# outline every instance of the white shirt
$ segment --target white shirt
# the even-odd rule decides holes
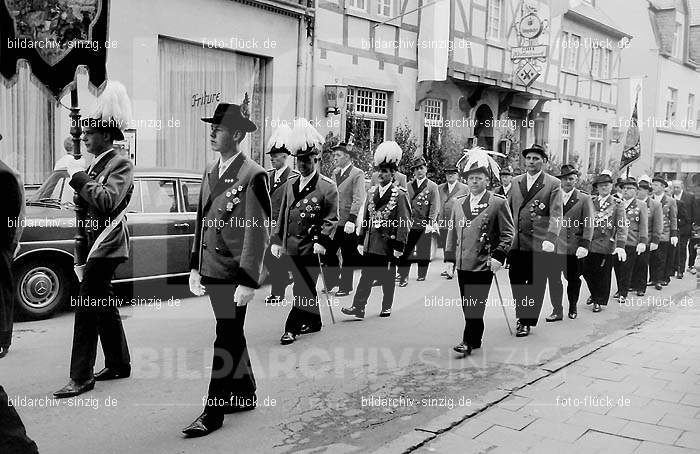
[[[532,176],[528,173],[526,174],[527,182],[527,190],[529,191],[535,182],[540,176],[542,172],[541,170],[540,172],[539,172],[533,176]]]
[[[84,168],[86,167],[86,162],[83,154],[80,159],[76,161],[73,154],[66,154],[60,158],[56,163],[53,170],[65,170],[67,167],[67,161],[75,161],[79,164]]]
[[[276,182],[280,180],[281,176],[286,170],[288,166],[285,164],[284,166],[279,169],[276,169],[274,173],[274,182]]]
[[[390,182],[383,186],[380,186],[379,189],[379,194],[380,198],[383,197],[386,192],[392,185],[392,183]]]
[[[427,178],[424,178],[419,180],[417,179],[416,178],[417,186],[418,187],[420,187],[422,184]]]
[[[221,178],[235,158],[237,157],[240,152],[240,151],[225,161],[222,161],[222,159],[220,155],[219,164],[219,178]]]
[[[623,200],[625,204],[625,209],[627,209],[634,200],[634,197],[633,197],[628,200]]]
[[[456,185],[457,182],[456,181],[453,183],[447,183],[448,190],[448,194],[450,194],[453,190]]]
[[[657,201],[661,201],[661,200],[665,194],[661,193],[663,194],[657,195],[655,193],[652,197],[653,199]]]
[[[340,175],[344,174],[347,170],[349,168],[352,166],[352,162],[346,166],[340,169],[339,175]]]
[[[572,191],[562,193],[562,201],[563,205],[566,205],[570,199],[570,198],[574,191],[574,189],[570,190]]]
[[[610,195],[607,196],[599,198],[599,205],[601,205],[602,206],[605,202],[610,196]]]
[[[89,174],[92,170],[103,157],[111,151],[113,150],[113,148],[109,148],[109,149],[100,154],[96,156],[87,172]]]
[[[300,191],[304,189],[308,183],[309,183],[316,173],[315,169],[310,175],[306,177],[302,176],[300,178],[300,182],[299,189]]]
[[[637,199],[645,203],[646,205],[648,197],[647,197],[643,199]]]
[[[513,183],[509,183],[507,186],[503,186],[503,190],[506,195],[508,194],[511,188],[512,184]]]
[[[484,195],[486,191],[482,191],[482,192],[476,195],[470,195],[470,207],[473,208],[477,205],[478,205]]]
[[[674,195],[674,197],[676,200],[680,200],[683,194],[683,191],[681,191],[680,194],[676,195]]]

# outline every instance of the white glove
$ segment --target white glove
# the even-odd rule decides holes
[[[236,288],[234,296],[234,300],[237,306],[246,306],[252,299],[254,295],[254,290],[255,289],[240,285]]]
[[[542,244],[542,248],[543,252],[553,252],[555,251],[555,247],[554,244],[549,241],[545,240]]]
[[[313,250],[314,254],[325,254],[326,252],[326,248],[321,245],[317,243],[314,243]]]
[[[282,247],[281,245],[273,244],[271,247],[271,253],[274,257],[279,258],[281,257],[283,248]]]
[[[636,251],[638,255],[640,255],[646,251],[646,244],[642,243],[639,243],[636,248]]]
[[[399,258],[404,254],[400,251],[395,250],[394,249],[393,254],[395,258]]]
[[[345,224],[344,229],[344,233],[349,234],[354,233],[356,227],[355,223],[348,221]]]
[[[615,248],[613,255],[617,255],[620,261],[624,262],[625,260],[626,262],[626,253],[624,248]]]
[[[578,247],[575,254],[576,258],[579,259],[585,258],[588,254],[588,249],[583,247]]]
[[[364,255],[364,246],[360,244],[360,245],[357,246],[358,253],[361,255]]]
[[[72,159],[67,159],[66,161],[65,159],[66,165],[66,169],[70,176],[72,178],[75,173],[85,170],[85,166],[83,164],[80,160]]]
[[[190,273],[189,280],[189,284],[190,292],[196,296],[203,296],[205,293],[205,287],[201,283],[201,276],[197,269],[192,269]]]
[[[493,258],[491,258],[490,261],[490,268],[492,272],[492,273],[496,273],[498,271],[502,268],[503,264],[497,260]]]
[[[671,245],[674,247],[676,247],[678,243],[678,237],[671,237],[670,240]]]
[[[649,250],[650,252],[655,250],[658,249],[658,244],[656,243],[650,243],[649,246]]]

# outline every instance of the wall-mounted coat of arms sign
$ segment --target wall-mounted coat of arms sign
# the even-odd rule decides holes
[[[88,68],[90,82],[97,88],[106,80],[106,53],[110,44],[107,39],[109,0],[0,0],[0,74],[10,82],[14,80],[17,70],[17,61],[23,59],[30,63],[32,74],[57,97],[74,81],[76,67],[83,65]]]

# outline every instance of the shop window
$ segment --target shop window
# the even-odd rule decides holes
[[[594,123],[590,123],[589,128],[589,136],[588,140],[589,158],[588,173],[598,174],[603,170],[605,153],[604,145],[605,135],[605,124]]]

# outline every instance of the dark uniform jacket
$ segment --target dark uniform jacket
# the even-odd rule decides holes
[[[662,232],[660,238],[660,242],[670,242],[670,237],[674,237],[678,236],[678,226],[677,207],[676,200],[664,193],[660,201],[662,210]]]
[[[283,198],[278,221],[275,227],[272,240],[274,244],[281,244],[288,255],[308,255],[313,254],[313,244],[318,243],[328,249],[334,236],[338,221],[338,192],[335,182],[317,172],[300,192],[300,175],[290,178]]]
[[[593,205],[590,195],[577,189],[573,189],[572,193],[568,201],[563,207],[563,216],[562,227],[560,231],[556,245],[556,253],[564,255],[575,255],[576,251],[578,247],[589,248],[593,235]]]
[[[426,177],[419,187],[415,179],[409,184],[408,191],[408,196],[411,207],[412,220],[411,229],[423,229],[428,225],[435,225],[440,211],[440,199],[437,184]]]
[[[476,207],[470,204],[471,194],[462,195],[451,202],[451,217],[447,234],[444,260],[455,263],[456,269],[473,272],[490,270],[488,261],[493,258],[503,264],[507,255],[511,248],[514,237],[514,228],[513,219],[505,197],[493,193],[487,190]]]
[[[265,251],[269,245],[269,237],[271,205],[268,189],[268,175],[264,169],[240,151],[219,179],[219,159],[206,168],[203,178],[197,214],[196,230],[190,265],[191,269],[198,269],[202,276],[230,281],[234,284],[254,288],[259,288],[265,276],[263,272],[263,259]]]
[[[624,248],[627,241],[627,232],[628,230],[625,217],[625,211],[622,203],[611,194],[601,205],[600,196],[594,196],[593,201],[594,211],[593,218],[594,232],[592,241],[589,250],[592,253],[605,254],[612,254],[615,248]]]
[[[449,186],[446,182],[438,186],[438,190],[440,199],[441,210],[438,219],[440,221],[440,227],[442,228],[447,220],[451,219],[451,201],[462,195],[469,194],[468,188],[464,183],[457,181],[452,191],[448,193]]]
[[[535,181],[528,192],[527,187],[527,173],[519,175],[513,178],[511,188],[507,197],[515,225],[515,238],[513,244],[513,250],[542,252],[542,243],[546,240],[555,245],[561,229],[563,212],[560,180],[542,171],[539,177]]]
[[[369,189],[359,236],[359,240],[364,247],[364,253],[393,257],[393,251],[403,252],[410,228],[411,210],[406,190],[399,186],[392,184],[380,198],[379,186],[373,186]]]
[[[659,202],[648,196],[646,200],[646,204],[648,212],[648,237],[650,243],[659,244],[662,232],[663,232],[663,214],[661,206]],[[644,205],[644,201],[640,200]]]
[[[271,210],[271,218],[275,223],[279,216],[279,212],[283,196],[285,192],[286,184],[291,176],[299,175],[299,172],[288,167],[287,167],[280,177],[278,181],[275,181],[275,169],[268,169],[268,175],[270,188]]]
[[[99,235],[129,204],[133,190],[133,163],[127,158],[121,155],[114,149],[104,156],[89,170],[89,174],[85,171],[75,172],[69,184],[77,191],[76,204],[85,208],[85,218],[80,220],[78,227],[83,233],[86,239],[86,245],[82,249],[87,254]],[[127,259],[129,255],[129,237],[125,219],[107,237],[90,258],[118,258]],[[85,257],[79,257],[79,263],[84,263]]]
[[[692,194],[684,190],[679,201],[676,198],[677,210],[677,215],[678,219],[677,223],[679,235],[687,236],[691,236],[692,226],[695,221],[695,196]]]
[[[19,177],[14,170],[0,160],[0,193],[4,199],[0,207],[0,252],[9,252],[10,259],[12,258],[21,235],[22,231],[22,221],[25,205],[23,187]]]
[[[625,217],[627,221],[628,230],[626,246],[637,246],[639,243],[648,244],[649,240],[648,213],[648,209],[644,203],[635,198],[625,210]],[[625,201],[623,201],[622,206],[624,207]]]
[[[339,213],[338,228],[342,229],[347,221],[356,223],[358,215],[366,196],[364,172],[355,166],[351,165],[345,172],[341,174],[341,169],[336,169],[333,174],[334,179],[337,187],[339,198]]]

